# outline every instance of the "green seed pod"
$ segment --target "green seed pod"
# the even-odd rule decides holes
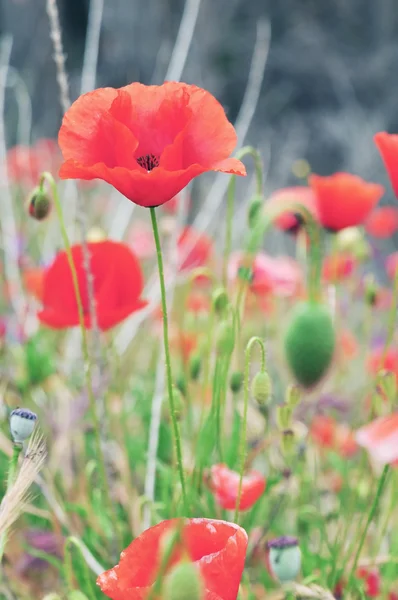
[[[35,427],[37,419],[37,415],[28,409],[18,408],[11,412],[10,417],[10,429],[12,437],[14,442],[19,444],[23,442],[31,436]]]
[[[244,377],[243,373],[239,371],[236,371],[231,374],[230,381],[230,388],[231,390],[234,394],[239,393],[242,387],[243,383]]]
[[[251,392],[253,397],[260,405],[264,406],[269,400],[272,394],[272,383],[271,379],[269,375],[266,371],[259,371],[253,378],[251,386]]]
[[[286,404],[293,409],[300,403],[301,397],[301,392],[298,386],[296,385],[293,384],[289,385],[286,391]]]
[[[199,377],[201,370],[202,363],[201,360],[201,356],[198,354],[193,354],[190,359],[189,366],[189,370],[190,376],[193,381],[196,381]]]
[[[233,325],[227,321],[222,321],[219,325],[217,329],[216,338],[216,346],[218,354],[230,354],[233,352],[235,341],[235,335]]]
[[[30,216],[39,221],[44,220],[48,216],[51,209],[51,202],[49,196],[43,191],[39,189],[41,188],[36,188],[32,193],[29,198],[28,205],[28,211]]]
[[[295,538],[285,536],[271,541],[267,544],[269,551],[269,563],[272,574],[282,583],[286,583],[294,581],[300,572],[301,566],[301,552],[296,538]]]
[[[292,407],[286,404],[285,405],[281,405],[277,407],[276,412],[276,419],[279,430],[283,431],[291,427]]]
[[[335,333],[332,319],[329,310],[324,305],[309,301],[298,304],[294,311],[285,336],[284,344],[287,361],[298,383],[306,388],[310,388],[319,382],[326,373],[332,361],[335,347]]]
[[[250,228],[253,228],[256,224],[261,211],[261,209],[264,203],[264,200],[262,196],[256,195],[251,199],[248,210],[248,224]]]
[[[162,597],[165,600],[202,600],[204,592],[203,585],[198,567],[194,563],[188,562],[182,562],[174,567],[167,577],[165,579],[162,592]]]
[[[226,290],[221,287],[216,289],[213,293],[212,298],[213,307],[216,314],[221,314],[225,311],[229,304],[229,299]]]

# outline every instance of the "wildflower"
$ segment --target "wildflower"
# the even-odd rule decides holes
[[[365,593],[368,598],[375,598],[379,596],[381,592],[381,584],[380,573],[377,567],[372,568],[360,567],[357,571],[357,577],[364,580],[365,584]]]
[[[182,559],[191,561],[197,568],[205,590],[203,600],[236,600],[244,565],[247,546],[247,533],[237,525],[223,521],[201,518],[184,520],[179,540],[175,546],[170,561],[166,569],[166,576]],[[161,562],[162,550],[162,541],[167,534],[178,528],[179,523],[177,519],[164,521],[145,531],[122,552],[118,565],[99,576],[97,582],[103,593],[113,600],[142,600],[147,597],[156,579]]]
[[[145,306],[146,302],[141,297],[143,286],[143,278],[139,262],[126,245],[107,240],[102,242],[88,244],[90,256],[90,267],[94,281],[94,293],[99,329],[106,330],[118,324],[131,314]],[[43,286],[43,309],[38,313],[38,317],[41,322],[54,329],[62,329],[79,325],[78,308],[74,290],[72,277],[65,251],[59,253],[53,262],[45,272]],[[85,327],[91,327],[86,275],[83,265],[82,247],[76,244],[72,249],[72,256],[77,273],[78,283],[82,301]]]
[[[223,108],[211,94],[196,86],[173,82],[167,82],[159,86],[146,86],[135,82],[120,89],[101,88],[80,96],[65,114],[59,134],[59,142],[65,162],[61,165],[60,174],[61,179],[104,180],[117,189],[131,201],[141,206],[150,207],[161,205],[170,200],[195,177],[207,171],[217,171],[245,176],[245,168],[239,160],[229,157],[236,145],[237,137],[233,126],[228,122]]]
[[[297,538],[286,536],[284,536],[268,541],[267,546],[269,553],[269,567],[272,575],[282,583],[290,582],[295,580],[299,573],[301,568],[301,552]]]
[[[47,193],[36,188],[32,193],[29,199],[28,204],[28,211],[30,216],[35,219],[39,221],[43,220],[49,215],[51,208],[51,202],[49,197]]]
[[[250,284],[250,289],[253,294],[260,297],[271,292],[277,296],[286,297],[297,295],[302,283],[302,273],[298,263],[289,257],[273,257],[263,253],[259,253],[255,256],[252,268],[252,274]],[[242,253],[237,252],[232,255],[230,261],[228,270],[230,279],[236,278],[243,259]]]
[[[398,134],[390,134],[386,132],[379,132],[374,137],[375,143],[380,153],[396,196],[398,196]]]
[[[354,271],[355,265],[355,261],[351,255],[342,253],[325,257],[323,264],[322,273],[323,278],[326,282],[333,283],[339,282],[350,277]]]
[[[210,474],[209,485],[215,496],[216,501],[223,509],[230,510],[235,510],[239,489],[240,474],[231,470],[224,464],[216,464],[211,467]],[[244,511],[249,509],[257,502],[264,492],[266,487],[266,480],[262,474],[253,470],[243,477],[241,496],[239,506],[239,510]]]
[[[396,380],[398,385],[398,348],[393,347],[388,349],[386,354],[383,347],[379,347],[374,349],[373,349],[367,363],[368,368],[372,374],[376,376],[380,371],[385,370],[389,371],[395,374]]]
[[[326,373],[330,366],[334,354],[335,344],[335,333],[333,323],[328,309],[321,304],[313,302],[302,302],[296,306],[289,324],[284,341],[286,357],[290,368],[298,383],[304,387],[309,388],[318,383]]]
[[[359,429],[356,434],[356,440],[358,444],[366,449],[375,461],[385,464],[390,464],[398,460],[398,413],[394,413],[388,416],[379,418]]]
[[[37,419],[37,415],[28,409],[21,408],[17,408],[12,411],[10,417],[10,429],[13,440],[16,443],[21,443],[28,439],[32,434],[36,424]]]
[[[323,448],[330,448],[334,447],[335,435],[336,422],[330,417],[322,415],[316,415],[312,421],[310,429],[310,434],[312,438],[316,444]]]
[[[182,230],[177,242],[177,246],[179,261],[179,267],[180,271],[189,271],[195,268],[204,266],[208,263],[212,255],[213,247],[213,242],[206,234],[197,232],[192,228],[188,226]]]
[[[311,187],[316,195],[316,201],[320,224],[324,227],[333,231],[339,231],[345,228],[360,225],[365,221],[384,193],[384,187],[378,184],[367,182],[357,176],[347,173],[336,173],[328,177],[323,177],[313,174],[309,179]]]
[[[273,193],[268,200],[265,205],[266,210],[280,207],[282,209],[284,205],[287,206],[291,204],[298,204],[305,207],[317,221],[317,217],[316,197],[311,187],[299,186],[280,189]],[[287,211],[274,220],[275,226],[284,231],[295,234],[303,227],[304,222],[304,218],[299,212],[295,213]]]
[[[383,206],[373,211],[369,217],[365,224],[365,228],[368,234],[378,238],[390,238],[398,229],[398,208],[390,206]]]

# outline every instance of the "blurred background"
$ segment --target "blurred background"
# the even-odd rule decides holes
[[[294,172],[297,159],[307,159],[312,170],[323,175],[342,169],[384,183],[388,189],[383,204],[393,199],[386,176],[372,139],[374,133],[381,130],[398,131],[398,0],[187,0],[100,0],[92,0],[91,10],[100,21],[98,64],[94,85],[118,87],[136,80],[146,83],[161,83],[167,75],[181,21],[185,10],[185,30],[192,28],[192,40],[188,39],[180,79],[207,88],[223,103],[231,120],[236,121],[247,89],[251,66],[255,71],[251,102],[248,131],[243,141],[260,147],[268,170],[267,186],[269,190],[298,182]],[[2,39],[12,40],[10,60],[12,82],[18,82],[20,96],[26,96],[32,107],[31,139],[56,136],[61,116],[45,0],[0,0],[0,31]],[[58,0],[72,97],[78,97],[81,87],[86,37],[90,14],[90,0]],[[16,143],[18,112],[14,90],[8,90],[6,98],[6,136],[8,147]],[[270,46],[263,74],[261,52],[266,52],[269,38]],[[256,39],[260,39],[256,66]]]

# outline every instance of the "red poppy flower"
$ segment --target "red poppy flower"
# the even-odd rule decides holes
[[[9,150],[7,154],[7,169],[10,180],[21,185],[32,187],[37,184],[40,176],[43,171],[49,171],[54,173],[58,170],[60,162],[59,149],[57,144],[54,140],[48,139],[40,139],[32,147],[20,145],[14,147]]]
[[[88,244],[91,270],[94,280],[94,293],[96,304],[98,324],[102,330],[106,330],[118,324],[128,316],[143,307],[147,303],[140,298],[143,287],[143,279],[139,262],[126,245],[108,240],[101,242]],[[65,251],[58,254],[54,261],[45,272],[43,287],[43,309],[38,315],[41,322],[54,329],[62,329],[78,325],[79,321],[77,305],[72,278]],[[82,247],[76,244],[72,249],[73,260],[76,268],[80,292],[83,306],[85,326],[91,327],[89,311],[86,277],[83,265]]]
[[[336,422],[331,417],[320,415],[316,415],[311,424],[310,430],[310,434],[312,438],[320,447],[327,448],[333,448],[335,440]]]
[[[368,598],[375,598],[379,596],[381,592],[381,582],[380,573],[377,567],[372,568],[360,567],[357,571],[357,577],[364,580],[365,584],[365,593]]]
[[[367,449],[374,460],[381,463],[388,464],[393,463],[398,460],[398,412],[388,416],[379,418],[358,430],[356,434],[356,439],[359,445]]]
[[[384,369],[391,372],[395,374],[397,379],[397,385],[398,383],[398,348],[389,348],[384,358],[384,349],[381,347],[373,350],[368,361],[368,367],[370,371],[373,375],[377,375],[380,371]]]
[[[176,547],[167,570],[178,562],[184,553],[197,567],[206,590],[204,600],[236,600],[244,565],[247,546],[247,534],[243,529],[232,523],[209,519],[185,519],[181,533],[181,541]],[[105,594],[113,600],[144,600],[148,595],[155,580],[160,566],[162,542],[169,533],[177,528],[179,523],[177,519],[164,521],[145,531],[122,552],[119,564],[112,569],[99,576],[97,583]]]
[[[382,158],[396,196],[398,196],[398,134],[390,134],[386,132],[379,132],[374,136],[374,140]]]
[[[378,238],[390,238],[398,229],[398,208],[390,206],[384,206],[373,211],[370,215],[365,225],[367,233]]]
[[[323,278],[328,282],[333,283],[341,281],[351,276],[355,267],[355,260],[351,255],[344,253],[327,256],[324,260],[322,272]]]
[[[211,239],[204,234],[196,232],[193,228],[187,226],[182,231],[177,241],[179,260],[179,267],[180,271],[188,271],[198,267],[202,267],[210,260],[213,249],[213,243]]]
[[[239,488],[240,474],[231,470],[224,464],[212,465],[210,472],[209,486],[214,493],[217,502],[223,509],[230,510],[235,510]],[[263,474],[253,470],[243,477],[241,499],[240,498],[239,510],[243,511],[251,508],[264,493],[266,486],[266,481]]]
[[[66,113],[59,134],[59,143],[65,160],[60,170],[60,177],[64,179],[100,179],[109,183],[136,204],[148,207],[161,205],[170,200],[195,177],[207,171],[217,171],[245,176],[245,167],[239,160],[229,157],[235,147],[237,139],[234,128],[228,121],[222,107],[210,93],[196,86],[173,82],[167,82],[159,86],[146,86],[139,83],[133,83],[120,89],[106,88],[94,90],[78,98]]]
[[[294,203],[304,206],[312,215],[317,220],[317,215],[316,198],[312,189],[308,187],[299,186],[280,189],[273,193],[265,204],[266,210],[270,209],[280,207]],[[304,221],[303,217],[299,213],[285,212],[273,222],[280,229],[292,233],[297,233],[302,226]]]
[[[335,231],[339,231],[345,228],[362,224],[376,205],[384,193],[384,187],[378,184],[367,182],[357,176],[347,173],[337,173],[327,177],[311,175],[309,179],[310,184],[315,194],[320,223],[326,228]]]
[[[355,434],[347,425],[343,424],[339,424],[336,428],[335,433],[335,450],[342,456],[346,458],[350,458],[355,455],[358,451],[358,445],[355,438]]]

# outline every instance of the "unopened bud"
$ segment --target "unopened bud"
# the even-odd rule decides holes
[[[276,412],[276,419],[278,427],[281,431],[291,428],[292,407],[286,404],[277,407]]]
[[[292,537],[285,536],[277,538],[268,542],[267,547],[269,551],[269,563],[272,574],[282,583],[286,583],[294,581],[300,572],[301,566],[301,551],[298,544],[298,540]]]
[[[162,592],[162,597],[165,600],[202,600],[204,593],[204,589],[199,570],[197,566],[191,562],[181,562],[174,567],[165,579]]]
[[[296,448],[296,441],[294,431],[291,429],[287,429],[282,432],[281,446],[282,444],[282,450],[285,457],[288,457],[292,455]]]
[[[226,290],[224,288],[220,287],[213,292],[212,299],[214,310],[217,314],[222,314],[228,306],[229,300]]]
[[[216,347],[219,354],[231,354],[234,348],[235,340],[235,335],[233,325],[227,321],[224,321],[219,324],[217,331],[216,340]]]
[[[189,364],[189,370],[190,376],[193,381],[196,381],[199,377],[202,363],[201,362],[201,356],[198,354],[193,354],[190,359]]]
[[[289,385],[286,391],[286,404],[293,409],[300,403],[301,397],[301,393],[300,388],[296,385],[293,384]]]
[[[266,371],[259,371],[253,378],[251,386],[251,391],[252,395],[257,402],[262,406],[266,404],[269,400],[272,394],[272,383],[271,379],[269,375]]]
[[[232,392],[236,394],[237,393],[241,390],[243,383],[244,377],[243,373],[239,371],[236,371],[231,374],[230,381],[230,388]]]
[[[48,215],[51,209],[51,202],[49,197],[46,192],[45,192],[38,187],[32,193],[29,198],[28,205],[28,211],[30,216],[35,219],[40,221],[45,219]]]
[[[254,227],[258,219],[262,207],[264,203],[264,200],[262,196],[256,195],[251,200],[249,205],[248,214],[248,224],[250,228]]]
[[[10,417],[10,429],[13,440],[16,443],[21,443],[30,437],[34,430],[37,419],[37,415],[28,409],[18,408],[12,411]]]

